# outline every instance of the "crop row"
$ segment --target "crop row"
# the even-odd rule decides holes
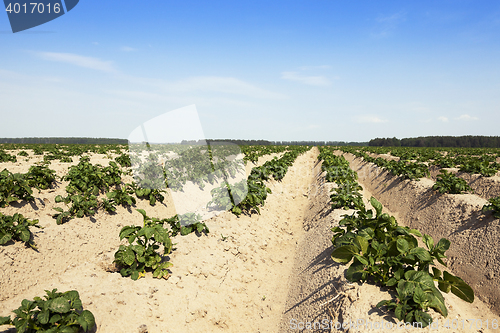
[[[346,153],[351,153],[356,156],[362,158],[367,162],[373,163],[382,168],[392,173],[393,175],[398,176],[404,179],[417,180],[422,177],[428,176],[429,172],[428,167],[424,164],[417,162],[413,162],[406,160],[398,160],[400,161],[389,160],[379,157],[375,158],[362,151],[348,147],[342,147],[341,150]],[[442,194],[448,193],[451,194],[462,194],[468,192],[474,192],[465,180],[442,168],[432,189]],[[488,212],[492,212],[494,217],[499,218],[500,216],[500,196],[489,199],[489,204],[483,206],[482,211],[486,213]]]
[[[249,161],[255,163],[257,162],[259,157],[270,154],[275,153],[280,153],[285,151],[288,149],[287,146],[277,146],[264,145],[260,146],[240,146],[241,151],[244,155],[244,162]]]
[[[370,147],[356,148],[350,147],[342,149],[353,153],[357,152],[381,154],[389,154],[400,159],[398,161],[414,161],[422,163],[420,166],[427,165],[434,165],[440,168],[459,168],[460,171],[472,174],[481,174],[482,176],[489,177],[495,175],[500,169],[500,165],[496,160],[500,157],[500,153],[498,149],[486,148],[449,148],[445,149],[429,148],[408,148]]]
[[[332,238],[334,249],[331,256],[334,261],[346,265],[351,263],[345,274],[346,278],[352,282],[372,282],[393,290],[393,299],[380,301],[376,307],[385,307],[393,312],[397,319],[404,322],[419,322],[423,328],[432,323],[432,318],[427,312],[431,308],[446,317],[447,309],[441,292],[451,292],[463,300],[472,303],[474,299],[474,292],[463,280],[446,271],[442,272],[435,267],[435,260],[446,267],[444,253],[450,246],[450,242],[443,237],[436,245],[430,235],[422,235],[418,230],[400,226],[394,217],[382,212],[382,205],[373,197],[369,200],[376,213],[366,208],[362,200],[357,200],[360,196],[355,187],[354,195],[356,199],[351,202],[355,207],[349,205],[344,207],[357,209],[352,215],[344,215],[338,226],[331,229],[334,234]],[[334,156],[330,148],[322,148],[319,158],[323,160],[328,175],[333,165],[335,171],[333,178],[340,187],[347,183],[355,184],[356,173],[350,169],[343,157]],[[335,194],[331,196],[333,208],[339,208],[336,202],[337,198]],[[419,247],[417,237],[421,238],[427,249]],[[438,282],[439,289],[435,287],[434,281]],[[337,177],[335,174],[349,175]]]
[[[227,182],[216,188],[211,191],[212,199],[206,206],[213,205],[221,209],[229,210],[238,216],[244,212],[249,213],[253,210],[260,214],[260,206],[264,205],[267,195],[271,191],[264,182],[272,178],[280,182],[287,173],[289,166],[291,166],[299,155],[310,149],[308,146],[293,146],[279,159],[275,157],[271,160],[266,162],[261,166],[255,167],[251,170],[250,174],[247,179],[231,185]]]
[[[209,233],[208,227],[199,220],[200,216],[193,213],[178,215],[165,219],[147,217],[145,210],[137,209],[143,217],[143,226],[132,225],[123,227],[118,235],[121,240],[127,239],[128,245],[120,245],[114,256],[114,262],[120,270],[121,275],[136,280],[145,275],[146,271],[151,271],[155,278],[168,278],[170,274],[169,269],[173,264],[162,259],[172,251],[172,238],[179,234],[186,235],[192,232]],[[66,218],[74,216],[80,217],[93,214],[98,207],[97,196],[115,187],[114,191],[105,193],[109,200],[103,199],[101,205],[107,209],[118,203],[129,205],[135,204],[135,199],[129,195],[134,189],[132,184],[122,184],[121,177],[123,172],[115,162],[110,162],[108,167],[91,164],[88,157],[80,158],[80,163],[70,168],[69,172],[62,179],[70,182],[66,188],[67,197],[57,196],[55,202],[63,202],[71,207],[67,212],[58,207],[54,208],[60,213],[55,215],[59,224]],[[82,308],[82,304],[77,291],[73,290],[61,293],[55,289],[46,293],[45,299],[36,296],[33,301],[24,300],[18,309],[13,310],[15,317],[0,317],[0,325],[13,325],[18,332],[29,332],[41,330],[48,332],[70,332],[87,331],[95,327],[95,318],[91,312]],[[264,175],[280,180],[284,177],[288,168],[299,154],[308,149],[300,148],[287,153],[280,159],[275,159],[259,169],[255,167],[247,182],[250,191],[240,207],[260,209],[253,206],[254,186],[260,181],[268,193],[268,189],[263,183]],[[17,213],[13,216],[0,215],[0,246],[12,241],[21,241],[36,249],[30,227],[40,227],[37,220],[30,220]],[[31,177],[34,173],[31,168],[27,175],[11,174],[5,169],[2,179],[6,182],[10,180],[15,183],[13,187],[22,188],[31,195]],[[55,179],[55,172],[44,165],[42,170],[54,177],[46,184],[47,188]],[[152,163],[141,170],[143,177],[147,169],[157,162],[154,156],[149,158]],[[30,197],[19,195],[17,199],[30,199]],[[41,181],[35,184],[41,189]]]

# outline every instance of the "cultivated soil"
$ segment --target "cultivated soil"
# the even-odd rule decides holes
[[[169,279],[154,279],[150,273],[137,281],[122,277],[113,264],[114,254],[121,243],[117,234],[124,225],[142,225],[142,215],[134,209],[145,209],[149,217],[171,217],[177,212],[171,195],[167,195],[164,203],[151,207],[147,201],[141,200],[129,210],[119,207],[116,214],[111,215],[101,212],[90,218],[77,218],[58,226],[52,217],[55,195],[64,195],[66,183],[60,183],[53,189],[35,193],[35,203],[20,203],[0,210],[4,214],[20,213],[31,219],[39,219],[44,229],[33,229],[38,252],[26,247],[21,243],[11,243],[0,247],[0,316],[14,315],[10,312],[19,306],[22,300],[44,295],[44,290],[78,290],[85,309],[90,310],[96,317],[96,332],[296,332],[336,332],[337,322],[355,325],[338,330],[344,332],[378,331],[377,325],[396,325],[393,316],[373,307],[381,300],[391,298],[388,292],[370,284],[348,284],[343,275],[347,267],[333,262],[331,258],[331,228],[337,224],[343,214],[352,214],[351,210],[331,210],[329,203],[329,191],[335,184],[325,183],[317,158],[319,151],[315,148],[298,157],[282,182],[268,181],[271,192],[260,214],[235,216],[227,211],[205,221],[210,230],[209,234],[177,236],[173,239],[175,249],[168,258],[173,265]],[[451,272],[465,279],[476,292],[476,301],[471,305],[450,294],[445,296],[449,312],[446,319],[431,311],[440,331],[455,332],[495,332],[499,330],[476,329],[471,319],[481,319],[484,327],[487,320],[499,320],[498,290],[500,257],[496,246],[500,232],[499,220],[480,216],[477,210],[487,200],[477,196],[437,196],[429,192],[430,180],[415,182],[403,181],[382,172],[367,172],[372,166],[346,154],[352,168],[359,173],[365,202],[373,195],[384,205],[385,211],[395,216],[400,224],[416,228],[438,239],[445,236],[452,241],[449,264]],[[27,172],[29,165],[37,161],[35,156],[27,162],[1,164],[13,172]],[[69,164],[55,161],[49,166],[63,176],[67,171]],[[109,159],[102,155],[92,155],[91,162],[107,165]],[[456,320],[459,329],[443,329],[445,319]],[[269,155],[260,158],[255,167],[274,157]],[[0,332],[14,332],[3,325]]]

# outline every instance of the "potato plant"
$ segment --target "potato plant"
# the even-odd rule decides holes
[[[245,212],[251,213],[249,212],[254,208],[260,215],[260,210],[259,206],[263,206],[268,194],[272,192],[265,184],[261,177],[265,168],[261,167],[258,167],[253,169],[247,180],[243,180],[235,184],[230,185],[225,183],[211,191],[212,196],[212,200],[207,203],[207,207],[211,205],[215,205],[220,209],[227,210],[231,210],[232,213],[238,216]],[[238,205],[234,203],[238,201]]]
[[[290,167],[298,156],[311,148],[307,146],[297,146],[292,148],[279,159],[276,158],[263,164],[262,166],[253,168],[247,180],[244,180],[232,185],[225,183],[211,191],[212,199],[206,206],[214,205],[225,210],[231,210],[233,214],[238,216],[245,212],[249,213],[254,209],[260,215],[260,206],[264,205],[267,196],[272,190],[266,186],[264,182],[268,180],[271,176],[277,181],[281,181]]]
[[[39,191],[48,189],[54,183],[56,179],[56,173],[53,169],[49,169],[47,165],[41,164],[43,165],[35,165],[30,167],[29,171],[25,175],[29,185],[38,189]]]
[[[255,163],[257,162],[259,157],[262,156],[274,153],[278,153],[286,151],[287,146],[278,146],[280,145],[272,146],[254,146],[242,145],[239,147],[244,155],[243,161],[246,163],[248,161]]]
[[[463,280],[447,272],[443,273],[433,265],[435,260],[444,265],[445,252],[450,246],[450,242],[443,237],[436,245],[430,235],[423,235],[417,230],[399,226],[395,218],[382,212],[382,206],[373,196],[369,202],[376,209],[376,214],[362,207],[350,216],[345,214],[338,227],[331,228],[334,233],[332,240],[334,248],[331,256],[334,261],[343,264],[348,264],[352,262],[345,274],[346,278],[352,282],[364,282],[369,280],[396,291],[394,299],[378,302],[377,307],[384,306],[395,313],[397,319],[406,322],[420,322],[424,328],[432,322],[432,317],[426,312],[431,308],[446,317],[447,311],[441,291],[446,292],[451,292],[463,300],[472,303],[474,299],[474,292]],[[418,246],[417,237],[421,237],[427,249]],[[434,281],[438,282],[439,289],[435,287]]]
[[[167,279],[169,276],[168,268],[172,266],[172,263],[163,261],[163,256],[167,255],[171,252],[172,244],[168,230],[162,227],[166,220],[162,220],[148,217],[145,211],[141,209],[136,210],[143,215],[143,226],[136,226],[132,225],[123,227],[120,232],[120,240],[127,239],[130,245],[121,245],[116,253],[114,262],[121,267],[120,274],[125,277],[131,276],[134,281],[144,276],[146,269],[151,269],[155,278],[163,278]],[[160,245],[163,246],[163,255],[156,251],[160,249]]]
[[[56,196],[55,201],[57,203],[64,202],[69,208],[66,212],[63,208],[57,207],[52,208],[58,212],[52,216],[56,218],[56,222],[58,225],[66,222],[75,217],[80,218],[87,216],[93,216],[99,208],[99,203],[96,195],[91,194],[87,193],[83,195],[77,194],[64,197],[60,195]]]
[[[5,162],[17,162],[17,159],[15,155],[11,155],[2,150],[0,150],[0,163]]]
[[[36,246],[32,239],[32,235],[30,227],[34,227],[43,229],[44,228],[38,225],[39,220],[30,220],[26,218],[22,215],[16,212],[13,216],[4,215],[0,212],[0,245],[4,245],[11,240],[15,240],[24,242],[26,246],[30,246],[32,248],[36,250]]]
[[[119,205],[126,207],[127,206],[131,206],[136,204],[136,199],[129,194],[133,194],[135,191],[132,184],[125,184],[124,188],[116,189],[106,194],[107,199],[102,199],[102,206],[106,211],[111,212],[116,212],[116,206]]]
[[[149,201],[150,205],[153,206],[155,205],[157,201],[162,202],[164,201],[164,197],[162,193],[163,193],[167,192],[165,190],[146,188],[135,188],[135,193],[138,198],[144,198]]]
[[[25,175],[18,173],[13,174],[5,168],[4,170],[0,172],[0,207],[4,207],[8,205],[12,202],[16,202],[20,200],[25,200],[27,201],[34,200],[33,193],[30,184],[26,178]]]
[[[446,193],[455,194],[461,194],[467,191],[472,191],[471,187],[467,183],[465,180],[454,175],[454,174],[442,169],[437,177],[436,183],[433,185],[432,189],[437,191],[442,194]]]
[[[233,186],[230,193],[232,198],[239,198],[236,200],[241,200],[239,204],[233,207],[232,211],[235,215],[239,215],[245,211],[249,212],[253,209],[255,209],[259,215],[260,213],[260,206],[264,204],[268,194],[272,193],[270,188],[265,185],[263,181],[257,178],[253,178],[251,174],[246,183],[247,192],[245,198],[241,198],[244,193],[244,186],[238,183]]]
[[[180,233],[183,236],[187,235],[193,232],[202,233],[209,233],[209,230],[205,223],[200,221],[201,217],[199,214],[193,213],[187,213],[180,215],[176,215],[168,219],[161,220],[170,225],[171,232],[170,236],[174,237]]]
[[[498,169],[495,164],[490,164],[489,160],[484,160],[484,158],[471,157],[463,162],[462,166],[461,164],[460,171],[461,171],[473,174],[480,174],[485,177],[491,177],[497,173]]]
[[[332,189],[333,194],[329,195],[334,209],[341,208],[346,209],[353,209],[364,205],[362,198],[362,194],[357,191],[362,191],[362,187],[356,182],[347,182],[343,183],[339,183],[339,187]]]
[[[342,156],[335,156],[329,148],[321,147],[318,159],[322,160],[322,171],[326,171],[325,180],[328,182],[334,182],[339,186],[331,190],[332,194],[330,196],[333,210],[334,209],[340,208],[349,209],[357,208],[359,206],[364,206],[361,193],[357,192],[363,189],[357,182],[358,177],[356,172],[350,169],[348,161]]]
[[[71,167],[68,172],[62,179],[71,181],[65,190],[70,194],[82,193],[89,193],[96,195],[103,191],[108,191],[110,187],[121,184],[121,175],[122,173],[115,162],[111,161],[109,167],[103,167],[99,165],[94,165],[90,163],[90,159],[88,156],[80,157],[80,163]]]
[[[115,161],[123,167],[131,167],[132,163],[131,162],[130,156],[126,154],[121,154],[121,155],[115,158]]]
[[[500,196],[498,197],[492,198],[488,200],[490,204],[486,205],[485,204],[482,208],[482,211],[486,213],[492,211],[494,217],[500,219]]]
[[[81,331],[87,332],[95,327],[95,319],[93,314],[87,310],[83,310],[82,303],[78,292],[74,290],[63,292],[57,292],[57,288],[51,291],[45,290],[46,294],[43,299],[39,297],[35,297],[33,301],[25,299],[21,302],[21,306],[17,309],[12,311],[17,316],[12,319],[9,317],[0,317],[0,325],[10,325],[15,326],[16,332],[21,333],[48,332],[46,333],[77,333]]]

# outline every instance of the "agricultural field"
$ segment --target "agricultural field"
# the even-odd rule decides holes
[[[363,147],[259,146],[212,145],[208,146],[156,145],[8,145],[0,146],[0,332],[29,331],[36,328],[61,332],[260,332],[332,331],[368,332],[380,330],[372,324],[395,325],[408,322],[450,332],[499,332],[500,310],[500,251],[500,150]],[[339,329],[341,323],[356,323],[355,327]],[[398,327],[404,332],[415,329]]]

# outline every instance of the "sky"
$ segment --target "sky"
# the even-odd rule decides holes
[[[380,1],[314,0],[300,1],[220,0],[202,1],[113,1],[81,0],[77,6],[59,18],[28,30],[12,34],[6,11],[0,14],[0,137],[96,137],[127,138],[139,126],[168,112],[187,107],[196,109],[205,137],[213,139],[241,139],[343,141],[363,142],[378,137],[412,137],[434,135],[500,135],[500,1]],[[181,126],[173,121],[164,125],[164,131]]]

